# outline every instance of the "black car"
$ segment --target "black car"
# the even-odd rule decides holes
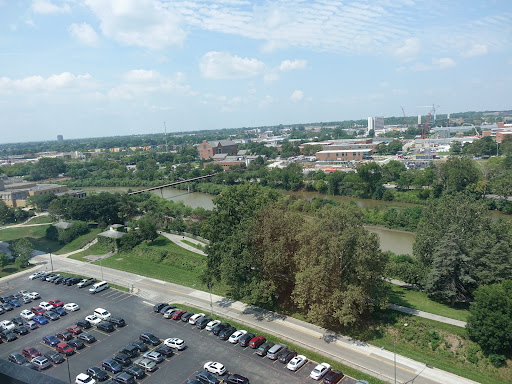
[[[85,320],[78,320],[76,324],[77,326],[83,329],[88,329],[92,327],[91,323],[89,321]]]
[[[248,333],[240,337],[240,338],[238,342],[241,347],[246,347],[248,346],[250,341],[255,337],[255,334],[249,333]]]
[[[170,305],[167,303],[157,303],[153,308],[154,312],[160,312],[160,310],[164,307]]]
[[[120,372],[122,373],[115,374],[113,378],[116,383],[123,384],[134,384],[136,383],[134,377],[131,375],[125,372]]]
[[[58,320],[60,318],[58,314],[52,311],[47,311],[45,312],[44,312],[43,316],[48,319],[54,321]]]
[[[122,367],[121,364],[120,364],[114,360],[109,358],[110,359],[105,359],[102,363],[102,368],[115,374],[116,373],[118,373],[122,371]]]
[[[77,338],[86,342],[90,344],[96,341],[96,338],[92,335],[88,333],[79,333],[81,334],[77,335]]]
[[[83,279],[81,279],[77,277],[73,277],[71,278],[66,281],[66,285],[71,286],[76,284],[82,280]]]
[[[61,354],[53,351],[51,351],[44,354],[44,356],[50,361],[55,364],[59,364],[65,361]]]
[[[249,380],[245,377],[238,374],[232,374],[234,375],[230,375],[227,377],[225,382],[228,384],[249,384]]]
[[[56,337],[64,341],[68,341],[72,339],[74,335],[67,331],[63,331],[55,334]]]
[[[122,352],[119,352],[112,357],[113,360],[117,362],[123,366],[127,366],[131,365],[132,361],[129,355]]]
[[[204,329],[209,322],[213,320],[212,319],[211,317],[203,317],[197,321],[196,324],[196,328],[200,329]]]
[[[9,342],[13,341],[17,339],[17,337],[12,331],[8,330],[3,330],[5,331],[0,332],[0,337],[8,342]]]
[[[61,284],[65,279],[64,277],[59,277],[55,279],[52,282],[57,285]]]
[[[167,346],[163,345],[156,349],[155,350],[155,351],[160,353],[161,354],[165,357],[168,358],[168,357],[172,357],[174,353],[172,348],[171,348]]]
[[[221,331],[226,328],[232,326],[228,323],[221,323],[219,324],[213,328],[212,333],[216,336],[218,336],[220,332]]]
[[[195,315],[194,314],[193,312],[188,312],[184,314],[183,314],[181,318],[181,321],[186,322],[188,322],[191,316]]]
[[[97,328],[97,329],[105,332],[110,333],[115,331],[115,327],[109,322],[105,321],[100,323],[96,326]]]
[[[278,359],[281,363],[286,364],[294,357],[297,356],[297,352],[292,350],[285,350],[279,354]]]
[[[21,325],[13,329],[13,332],[20,335],[25,335],[29,333],[29,331],[27,327],[23,325]]]
[[[86,373],[93,378],[99,381],[104,381],[108,379],[109,377],[109,375],[104,371],[100,368],[96,366],[94,366],[87,369]]]
[[[85,345],[81,340],[77,339],[73,339],[69,341],[68,340],[67,344],[72,347],[77,348],[75,349],[79,350],[85,347]]]
[[[111,317],[109,320],[110,323],[118,327],[124,327],[126,324],[124,319],[119,317]]]
[[[141,379],[142,378],[146,375],[144,370],[137,366],[133,365],[124,369],[124,371],[137,379]]]
[[[267,342],[263,344],[256,350],[256,354],[257,354],[260,356],[266,356],[267,353],[270,348],[274,346],[274,343],[270,342]]]
[[[9,361],[19,365],[22,365],[28,361],[26,359],[22,354],[18,353],[13,353],[9,355],[8,360]]]
[[[331,370],[324,376],[323,383],[326,384],[335,384],[339,382],[344,376],[344,375],[341,371],[337,370]]]
[[[138,349],[138,352],[144,352],[148,350],[148,346],[143,342],[139,340],[135,340],[135,341],[131,343],[134,346]]]
[[[24,322],[22,318],[20,317],[16,317],[11,320],[14,324],[15,324],[19,326],[20,325],[24,325]]]
[[[123,348],[123,349],[119,352],[127,355],[130,357],[135,357],[138,355],[139,351],[139,347],[136,345],[134,345],[133,343],[129,345]],[[140,343],[144,346],[147,347],[144,343]]]
[[[147,344],[152,344],[150,345],[156,346],[160,344],[161,342],[161,340],[152,334],[150,333],[142,333],[139,338],[142,341]]]
[[[196,374],[196,378],[203,383],[208,384],[219,384],[220,382],[220,380],[212,374],[206,371],[201,371],[197,373]]]
[[[235,327],[231,326],[222,330],[219,334],[219,339],[223,340],[227,340],[237,329]]]

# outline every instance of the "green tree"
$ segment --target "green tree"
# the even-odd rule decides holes
[[[509,355],[512,351],[512,281],[508,280],[499,284],[485,285],[478,288],[475,292],[475,299],[471,306],[466,328],[468,334],[482,349],[487,354],[502,354]]]
[[[25,238],[20,238],[22,239],[12,241],[9,245],[9,249],[11,253],[15,259],[20,258],[28,260],[32,255],[34,248],[33,244]]]
[[[476,167],[474,162],[469,157],[450,157],[448,161],[442,164],[438,168],[438,175],[445,191],[449,193],[452,193],[464,191],[469,185],[477,183],[481,176],[480,172]]]
[[[6,253],[4,252],[0,252],[0,268],[2,268],[8,265],[9,263],[9,259]]]
[[[54,241],[58,241],[59,234],[57,229],[54,225],[50,225],[46,230],[45,234],[45,238],[48,240]]]
[[[34,195],[29,197],[28,200],[31,205],[33,205],[42,210],[47,210],[49,206],[49,204],[58,197],[55,194],[51,193],[50,194],[46,194]]]
[[[52,158],[41,158],[32,168],[30,171],[30,180],[39,180],[57,177],[60,174],[66,172],[66,165],[62,159]]]
[[[381,168],[378,164],[374,162],[370,162],[363,165],[358,168],[357,171],[358,174],[363,183],[363,187],[365,192],[366,197],[370,198],[374,193],[377,189],[377,187],[382,185],[382,172]]]
[[[462,145],[460,141],[453,141],[450,147],[450,153],[457,155],[461,153],[462,151]]]
[[[396,160],[391,160],[383,166],[382,167],[382,172],[383,180],[387,182],[394,182],[398,180],[399,180],[401,174],[407,170],[404,164],[403,163]]]
[[[143,217],[137,221],[138,227],[138,231],[142,239],[147,241],[150,242],[154,241],[158,236],[157,229],[156,231],[156,226],[149,220],[148,219]]]

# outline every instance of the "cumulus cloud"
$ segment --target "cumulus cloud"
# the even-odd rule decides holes
[[[434,58],[432,59],[432,63],[436,69],[449,69],[455,67],[456,65],[455,61],[452,59],[447,57],[445,58]]]
[[[478,56],[486,55],[488,53],[488,49],[487,45],[483,44],[473,44],[469,49],[465,50],[462,54],[462,56],[469,58],[473,57]]]
[[[64,3],[60,5],[58,5],[49,0],[33,0],[31,5],[31,9],[34,13],[43,14],[50,14],[69,13],[71,10],[68,4]]]
[[[9,93],[16,92],[35,92],[40,91],[44,92],[55,91],[81,91],[85,89],[92,89],[97,85],[96,82],[89,73],[76,75],[68,72],[64,72],[60,74],[55,74],[45,78],[39,75],[31,76],[20,79],[13,79],[6,77],[0,77],[0,92],[5,92]]]
[[[220,52],[212,51],[205,54],[200,61],[199,66],[201,74],[204,78],[213,79],[240,79],[253,77],[263,74],[266,68],[265,64],[260,60],[253,58],[244,58],[225,52]]]
[[[69,31],[72,36],[77,39],[80,43],[91,46],[96,46],[99,40],[98,36],[94,29],[87,23],[80,24],[70,24]]]
[[[399,60],[404,61],[412,61],[417,57],[421,50],[421,41],[417,38],[409,38],[404,40],[398,44],[393,47],[393,53]]]
[[[178,12],[168,3],[161,2],[157,0],[85,0],[85,4],[90,8],[100,21],[100,27],[103,34],[108,37],[127,45],[138,46],[156,50],[172,46],[181,46],[186,37],[184,30],[180,27],[180,17]]]
[[[304,98],[304,94],[303,91],[299,90],[296,90],[291,94],[290,99],[292,102],[296,102],[300,101]]]
[[[283,61],[282,61],[279,67],[280,72],[281,71],[288,71],[301,69],[305,69],[307,65],[307,61],[305,60],[285,60]]]

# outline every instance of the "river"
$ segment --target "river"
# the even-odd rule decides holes
[[[381,249],[385,251],[389,250],[397,254],[412,254],[412,247],[414,242],[415,234],[410,232],[396,230],[380,227],[370,226],[368,230],[375,233],[379,236]],[[213,196],[208,194],[197,192],[193,192],[189,193],[185,190],[180,190],[172,188],[167,188],[151,192],[168,200],[180,201],[193,208],[202,207],[209,210],[214,209]],[[323,195],[313,192],[291,192],[287,191],[286,194],[293,194],[305,199],[311,199],[314,197],[323,197],[346,203],[355,202],[360,208],[373,208],[377,206],[382,206],[383,202],[367,199],[360,199],[348,197]],[[109,192],[113,193],[117,192],[122,193],[128,191],[129,187],[85,187],[81,190],[88,192]],[[413,206],[411,204],[396,202],[384,202],[390,206]],[[130,188],[135,191],[138,188]]]

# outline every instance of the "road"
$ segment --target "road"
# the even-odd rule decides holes
[[[206,292],[138,275],[65,258],[57,255],[53,255],[53,268],[63,271],[91,276],[98,279],[102,278],[113,283],[133,288],[134,293],[150,303],[165,301],[190,305],[200,308],[206,312],[213,311],[214,313],[263,330],[294,343],[316,351],[388,382],[394,382],[394,366],[393,353],[349,338],[299,320],[257,308],[216,295],[212,295],[212,304],[210,308],[210,295]],[[438,369],[426,367],[424,364],[397,354],[397,383],[431,384],[467,384],[475,382]],[[34,257],[32,261],[49,268],[49,256],[45,254]],[[2,282],[16,276],[7,276]],[[398,353],[400,350],[400,340],[397,345]]]

